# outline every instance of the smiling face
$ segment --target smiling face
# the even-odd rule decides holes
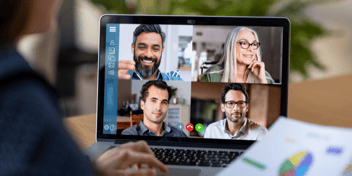
[[[133,42],[132,44],[132,48],[134,55],[134,60],[136,63],[136,67],[135,65],[136,70],[140,73],[143,78],[148,78],[154,74],[157,70],[160,64],[162,53],[164,49],[162,45],[162,40],[161,35],[155,32],[143,32],[138,35],[135,45]]]
[[[252,46],[246,49],[242,48],[239,42],[247,42],[251,44],[255,42],[258,42],[252,32],[246,29],[244,29],[240,31],[237,39],[236,48],[236,55],[237,63],[240,64],[248,65],[253,62],[254,59],[256,59],[258,50],[254,50]]]
[[[167,113],[169,105],[168,98],[169,94],[167,89],[163,90],[156,87],[154,86],[152,86],[147,89],[148,95],[145,101],[141,100],[141,109],[143,110],[144,116],[144,121],[147,121],[158,124],[162,123]]]
[[[222,103],[221,106],[222,111],[225,112],[227,119],[231,121],[236,123],[238,122],[242,122],[244,119],[248,110],[249,104],[248,106],[248,102],[245,106],[242,107],[236,104],[233,108],[230,108],[226,107],[225,103]],[[230,90],[226,93],[225,98],[225,102],[233,102],[246,101],[246,98],[244,94],[239,90]]]

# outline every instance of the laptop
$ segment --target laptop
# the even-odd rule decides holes
[[[100,20],[100,31],[98,63],[98,80],[96,142],[89,147],[85,152],[93,161],[107,150],[130,141],[145,140],[155,153],[158,159],[165,163],[169,170],[168,175],[214,175],[243,153],[251,145],[262,138],[279,116],[287,116],[288,102],[288,91],[290,24],[288,18],[264,17],[225,17],[191,16],[157,16],[135,15],[103,15]],[[168,107],[151,118],[150,114],[153,110],[147,109],[148,94],[141,93],[142,87],[152,78],[160,82],[163,81],[171,87],[172,97],[163,105]],[[235,101],[222,102],[222,92],[225,87],[235,82],[238,77],[233,75],[242,74],[241,69],[245,65],[252,65],[254,71],[249,71],[242,75],[254,74],[253,80],[246,83],[240,83],[240,87],[244,87],[248,95],[244,97],[247,102]],[[234,134],[231,125],[237,121],[226,120],[234,117],[227,108],[240,107],[244,110],[235,118],[242,118],[242,126]],[[163,132],[157,135],[148,126],[156,116],[162,116],[161,121]],[[135,69],[127,70],[121,69],[122,63],[129,63],[136,60]],[[169,89],[158,88],[159,93],[165,91]],[[251,63],[246,63],[248,58],[252,59]],[[237,54],[231,54],[234,49]],[[252,76],[244,77],[248,80]]]

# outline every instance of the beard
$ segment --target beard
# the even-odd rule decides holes
[[[154,123],[158,124],[162,123],[166,116],[167,115],[161,112],[162,111],[155,110],[151,112],[150,117],[151,118],[148,118],[149,116],[148,117],[147,115],[148,120]],[[160,117],[157,117],[153,118],[153,114],[155,113],[160,113]]]
[[[151,58],[140,56],[139,55],[137,59],[134,52],[133,54],[134,60],[136,63],[135,67],[136,71],[140,73],[140,74],[143,78],[147,78],[153,75],[158,69],[158,68],[160,65],[162,55],[160,55],[159,63],[157,59],[158,58]],[[141,62],[143,61],[141,60],[146,60],[151,61],[155,64],[151,67],[153,68],[149,68],[148,66],[143,66]]]
[[[235,112],[229,113],[226,112],[225,114],[228,120],[232,121],[230,122],[235,122],[235,123],[239,122],[243,120],[246,114],[242,112],[238,112],[239,111]],[[236,114],[240,115],[236,117],[234,117],[232,116]]]

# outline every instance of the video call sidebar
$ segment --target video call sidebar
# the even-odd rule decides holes
[[[117,111],[116,106],[117,108],[118,76],[118,64],[119,42],[119,24],[107,24],[106,33],[105,61],[105,100],[104,105],[105,103],[104,114],[104,123],[103,134],[116,134],[116,129]]]

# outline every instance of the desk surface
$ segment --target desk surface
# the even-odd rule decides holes
[[[345,75],[327,79],[311,81],[305,81],[297,83],[289,83],[289,100],[288,117],[294,119],[317,124],[335,126],[348,127],[352,127],[352,82],[352,74]],[[95,142],[95,135],[96,117],[95,113],[90,115],[85,115],[67,118],[63,119],[66,128],[77,143],[82,151]]]

